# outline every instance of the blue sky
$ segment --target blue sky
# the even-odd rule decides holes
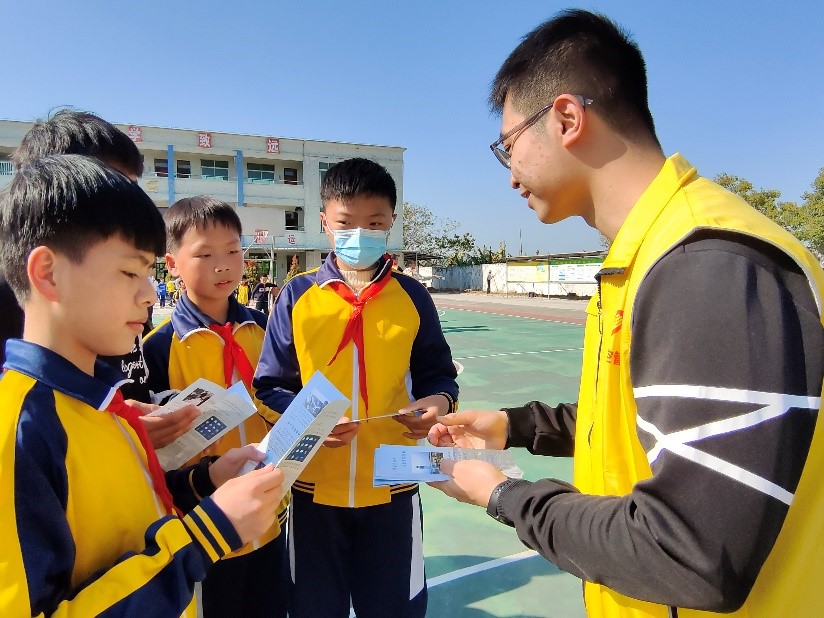
[[[821,3],[741,1],[641,2],[456,2],[428,0],[416,2],[365,1],[263,2],[245,1],[44,2],[4,2],[4,66],[0,118],[30,121],[63,104],[91,110],[114,122],[398,146],[405,147],[404,198],[457,221],[482,244],[496,246],[504,240],[510,253],[564,252],[599,248],[598,234],[578,220],[543,226],[508,184],[508,175],[487,149],[501,129],[487,107],[488,86],[498,68],[523,35],[560,9],[577,6],[604,12],[631,32],[647,58],[650,104],[665,153],[683,152],[705,176],[726,172],[744,176],[760,187],[779,189],[786,200],[798,199],[824,165],[824,44],[824,7]]]

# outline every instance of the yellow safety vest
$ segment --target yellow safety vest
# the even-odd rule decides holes
[[[653,476],[636,430],[637,411],[630,372],[632,315],[636,294],[647,273],[668,251],[696,230],[709,228],[743,233],[770,243],[791,256],[807,276],[821,315],[824,275],[817,261],[792,235],[713,182],[701,177],[684,158],[677,154],[667,160],[659,174],[636,203],[619,232],[604,263],[599,293],[588,304],[581,386],[578,409],[574,463],[574,484],[585,494],[622,496],[630,493],[636,483]],[[824,588],[819,581],[824,568],[824,421],[818,420],[807,461],[780,534],[743,607],[728,616],[756,618],[816,616],[824,614]],[[589,617],[665,618],[670,614],[665,606],[629,598],[600,584],[585,583],[585,603]],[[678,609],[679,618],[720,615],[712,612]]]

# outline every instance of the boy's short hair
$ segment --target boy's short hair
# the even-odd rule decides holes
[[[41,157],[53,154],[80,154],[94,157],[128,174],[140,177],[144,170],[143,158],[134,142],[124,133],[105,120],[89,112],[64,109],[56,112],[45,120],[38,120],[26,134],[12,156],[13,163],[18,169]]]
[[[392,177],[384,167],[373,161],[362,158],[352,158],[338,163],[329,168],[324,177],[321,187],[321,198],[323,210],[331,199],[346,202],[359,195],[385,197],[389,200],[394,213],[397,200],[396,186]]]
[[[529,32],[500,68],[492,84],[489,102],[493,112],[500,113],[509,94],[511,106],[524,115],[531,115],[563,93],[583,96],[592,99],[598,115],[616,132],[630,138],[646,133],[657,141],[653,119],[648,104],[646,69],[645,62],[637,45],[628,34],[605,16],[578,9],[562,12]]]
[[[163,216],[166,224],[168,251],[173,252],[178,249],[183,238],[188,231],[193,228],[202,230],[211,225],[221,225],[237,232],[238,236],[242,236],[242,225],[235,208],[226,202],[207,196],[197,196],[188,198],[183,198],[175,202]]]
[[[140,249],[161,256],[165,251],[165,232],[161,215],[150,197],[137,185],[120,173],[106,166],[96,159],[78,155],[51,155],[36,160],[18,169],[0,199],[0,264],[18,301],[22,303],[29,297],[30,289],[27,273],[27,260],[32,250],[39,246],[45,246],[77,263],[81,262],[89,248],[116,235]]]

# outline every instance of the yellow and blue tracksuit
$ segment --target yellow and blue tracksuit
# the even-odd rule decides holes
[[[208,326],[216,323],[183,294],[169,319],[162,323],[144,339],[144,353],[149,374],[149,389],[156,393],[171,389],[182,390],[198,379],[204,378],[223,386],[231,386],[225,383],[223,354],[224,340]],[[250,615],[254,611],[268,611],[271,617],[277,614],[271,604],[284,601],[285,594],[274,585],[253,587],[249,580],[259,568],[263,553],[251,558],[251,553],[264,552],[270,565],[264,569],[274,581],[276,568],[280,573],[285,567],[285,544],[279,533],[286,518],[288,498],[283,499],[276,522],[263,536],[228,557],[213,569],[204,584],[204,610],[206,617],[213,613],[208,608],[224,602],[239,614]],[[260,312],[240,305],[234,297],[229,297],[228,323],[233,325],[233,336],[243,349],[251,365],[255,367],[262,348],[267,317]],[[279,416],[259,401],[255,401],[259,411],[199,455],[221,455],[230,449],[258,442],[265,436],[271,425]],[[224,590],[213,595],[220,587],[216,582],[219,578],[227,580]],[[219,615],[229,609],[215,609],[214,614]],[[268,594],[276,595],[267,601]],[[236,371],[235,380],[241,379]],[[247,556],[249,560],[237,560]]]
[[[214,562],[242,544],[232,525],[210,498],[205,498],[182,519],[165,513],[150,481],[145,450],[126,421],[105,410],[123,379],[115,370],[98,361],[93,378],[51,350],[23,341],[10,339],[0,385],[0,407],[4,411],[0,425],[0,521],[0,615],[7,616],[180,616],[194,616],[193,589]]]
[[[320,371],[353,402],[349,417],[359,419],[387,414],[409,405],[414,400],[440,393],[457,402],[456,371],[431,296],[419,282],[392,269],[390,259],[382,259],[371,284],[384,283],[382,290],[363,305],[363,350],[351,342],[336,354],[354,309],[334,288],[345,283],[332,254],[320,268],[292,278],[279,295],[267,327],[266,339],[253,383],[262,402],[282,413],[315,371]],[[374,451],[381,444],[414,445],[415,441],[403,436],[407,429],[391,417],[364,422],[352,443],[338,448],[321,448],[293,486],[293,501],[289,543],[296,604],[289,616],[326,615],[348,605],[350,593],[356,612],[413,615],[425,610],[426,593],[421,552],[420,504],[416,485],[373,487]],[[365,355],[366,381],[360,381],[358,355]],[[368,397],[368,411],[365,407],[364,386]],[[310,594],[313,587],[326,594]]]

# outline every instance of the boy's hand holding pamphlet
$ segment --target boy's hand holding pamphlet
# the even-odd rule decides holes
[[[170,444],[155,451],[164,470],[176,469],[256,412],[256,407],[241,381],[227,389],[205,379],[199,379],[149,415],[158,417],[190,404],[196,405],[201,411],[189,430]]]
[[[263,465],[271,463],[284,472],[283,490],[288,490],[340,419],[350,406],[351,401],[341,393],[318,371],[314,373],[257,448],[267,456],[262,462],[248,462],[241,472],[243,474]]]
[[[458,460],[480,460],[490,463],[511,478],[522,478],[523,472],[516,464],[512,454],[508,451],[500,450],[447,447],[388,445],[382,445],[375,451],[373,481],[374,487],[406,483],[417,483],[448,480],[450,477],[440,471],[440,463],[441,459]]]

